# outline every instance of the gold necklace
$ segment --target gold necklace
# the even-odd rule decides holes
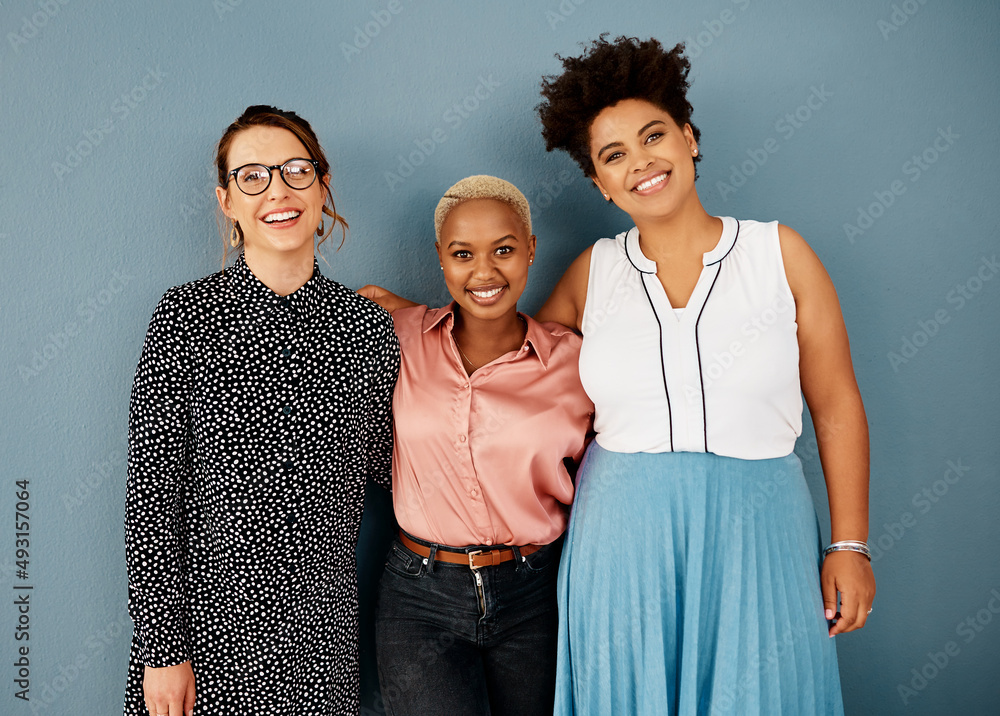
[[[460,354],[472,369],[473,373],[474,372],[483,366],[478,366],[471,361],[462,349],[457,339],[452,335],[454,342]],[[524,328],[526,338],[527,324],[524,318],[518,314],[517,316]],[[522,338],[523,343],[524,338]]]
[[[468,363],[471,368],[472,368],[473,372],[479,368],[479,366],[476,366],[465,354],[457,340],[455,340],[455,344],[464,360]]]

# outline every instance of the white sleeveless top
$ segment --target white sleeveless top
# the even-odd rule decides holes
[[[707,452],[744,459],[766,459],[789,455],[801,430],[802,401],[799,382],[795,303],[784,272],[776,222],[764,223],[721,217],[723,229],[719,244],[703,257],[703,270],[688,302],[678,317],[656,275],[656,264],[641,253],[636,227],[611,239],[600,239],[593,247],[583,327],[583,344],[580,359],[581,381],[596,407],[596,441],[605,449],[618,452]]]

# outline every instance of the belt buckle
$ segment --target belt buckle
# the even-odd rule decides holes
[[[468,552],[467,554],[469,561],[469,569],[475,571],[482,567],[480,566],[476,566],[473,561],[474,556],[477,556],[483,553],[483,550],[475,550],[477,551]]]

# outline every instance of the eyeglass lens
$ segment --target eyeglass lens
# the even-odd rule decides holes
[[[236,175],[237,183],[241,190],[250,195],[258,194],[264,191],[269,185],[271,178],[271,169],[263,165],[247,165],[239,170]],[[287,162],[280,167],[282,179],[292,189],[304,189],[309,187],[315,179],[315,172],[313,164],[307,160],[299,159]]]

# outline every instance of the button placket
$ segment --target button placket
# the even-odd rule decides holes
[[[301,369],[302,344],[297,317],[291,310],[293,301],[288,297],[282,297],[279,301],[279,311],[278,324],[282,327],[276,346],[276,368],[281,375],[281,414],[286,417],[283,432],[285,436],[286,457],[282,464],[282,474],[286,507],[284,518],[284,529],[288,537],[286,559],[286,572],[293,582],[297,582],[301,571],[300,557],[303,553],[301,541],[303,534],[301,527],[305,476],[298,463],[302,440],[301,431],[302,425],[297,411],[299,376]]]

